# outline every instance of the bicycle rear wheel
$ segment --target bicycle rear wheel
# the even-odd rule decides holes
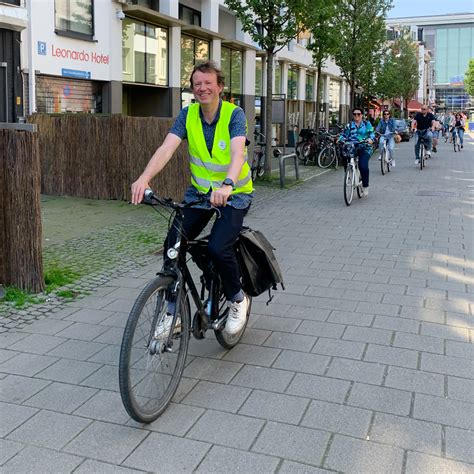
[[[170,286],[175,280],[171,277],[159,276],[147,284],[138,297],[130,313],[123,335],[119,363],[119,383],[122,400],[127,413],[136,421],[146,423],[156,420],[163,412],[170,402],[178,387],[185,364],[190,334],[190,307],[187,294],[183,292],[176,304],[176,322],[173,328],[168,324],[164,323],[168,305],[165,298]],[[172,347],[165,347],[169,331],[174,331],[171,339]],[[157,329],[162,322],[160,333]]]
[[[309,161],[311,161],[311,156],[312,150],[311,143],[307,142],[306,142],[301,145],[300,159],[304,165],[308,164]]]
[[[252,297],[247,295],[249,302],[247,312],[245,325],[243,327],[237,334],[231,336],[225,332],[225,325],[224,329],[214,330],[215,336],[219,344],[226,349],[231,349],[236,346],[241,339],[245,331],[247,325],[251,310],[252,301]],[[229,311],[229,308],[227,300],[223,292],[222,285],[219,292],[219,299],[218,303],[219,307],[219,319],[227,315]]]
[[[335,153],[333,146],[329,145],[327,145],[323,147],[318,156],[318,166],[322,168],[327,168],[331,166],[336,158]]]
[[[352,166],[348,165],[345,172],[344,181],[344,199],[347,206],[350,206],[352,202],[354,193],[354,182],[355,178],[354,174],[354,170]]]

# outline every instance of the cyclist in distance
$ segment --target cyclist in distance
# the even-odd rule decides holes
[[[373,150],[371,145],[373,144],[375,137],[374,128],[370,122],[362,119],[362,109],[355,107],[352,112],[353,116],[353,120],[346,125],[339,139],[339,142],[353,142],[356,146],[356,154],[359,158],[359,167],[361,175],[363,188],[363,195],[368,197],[369,191],[369,160]]]
[[[412,122],[412,130],[416,131],[415,154],[415,165],[419,165],[420,155],[420,140],[421,138],[425,139],[427,154],[429,158],[431,156],[432,142],[434,127],[435,118],[434,115],[428,112],[428,108],[425,104],[421,108],[421,112],[418,112],[415,116]]]
[[[440,119],[435,113],[434,109],[431,107],[429,107],[428,112],[432,114],[434,114],[433,115],[435,119],[433,126],[433,130],[432,135],[433,135],[432,144],[432,151],[437,154],[437,147],[439,140],[440,131],[442,127],[441,126]]]
[[[132,185],[132,204],[142,202],[144,190],[150,187],[148,182],[164,168],[175,152],[183,139],[187,139],[191,177],[191,184],[185,192],[184,203],[192,203],[205,196],[205,202],[184,209],[183,231],[188,240],[195,239],[205,227],[215,212],[213,207],[218,208],[218,217],[215,221],[209,238],[208,251],[222,280],[224,293],[230,304],[230,310],[225,329],[229,335],[237,334],[245,324],[249,300],[241,288],[238,261],[233,247],[241,231],[244,217],[248,211],[253,197],[251,174],[246,155],[246,119],[243,109],[221,99],[224,86],[224,78],[220,70],[214,62],[208,61],[194,67],[190,80],[192,91],[197,102],[182,109],[162,144],[155,152],[141,175]],[[176,240],[176,226],[172,224],[164,245],[164,268],[168,262],[167,250]],[[169,326],[174,312],[174,302],[168,302]]]
[[[464,133],[465,121],[460,113],[456,113],[454,117],[451,122],[453,141],[454,139],[454,135],[456,130],[457,130],[459,137],[459,142],[461,146],[462,149],[463,147],[463,141]]]
[[[395,128],[395,124],[394,120],[391,116],[391,112],[388,110],[383,111],[382,119],[377,126],[376,131],[381,134],[379,141],[379,149],[382,153],[383,146],[385,141],[387,140],[387,145],[389,153],[389,158],[391,162],[392,167],[395,167],[394,152],[395,143],[394,136],[398,134]],[[379,161],[381,158],[379,156]]]

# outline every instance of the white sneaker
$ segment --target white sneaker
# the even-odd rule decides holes
[[[173,315],[169,313],[166,313],[158,324],[155,329],[154,336],[155,339],[166,339],[170,331],[173,319]],[[180,333],[181,328],[181,320],[179,315],[177,319],[174,330],[174,334]]]
[[[379,154],[378,160],[381,161],[381,156]]]
[[[391,161],[391,166],[394,168],[396,166],[395,161],[393,158]]]
[[[369,195],[369,188],[367,187],[363,187],[363,196],[366,197]]]
[[[415,165],[419,165],[420,164],[420,160],[418,159],[415,160]]]
[[[224,329],[227,334],[232,336],[238,334],[242,329],[245,326],[249,301],[248,297],[245,294],[242,302],[235,302],[231,303],[229,310],[229,314],[227,318],[226,324]]]
[[[431,151],[428,151],[426,152],[427,158],[431,158]]]

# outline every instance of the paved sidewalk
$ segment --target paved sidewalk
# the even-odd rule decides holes
[[[266,307],[265,295],[254,301],[252,317],[242,343],[231,351],[223,350],[211,335],[204,341],[192,340],[185,375],[172,405],[160,419],[149,425],[138,425],[124,412],[118,391],[117,364],[123,325],[137,292],[155,272],[158,265],[151,257],[146,265],[98,287],[92,295],[66,305],[42,319],[0,335],[0,473],[208,472],[305,473],[342,472],[365,473],[474,473],[473,295],[474,285],[473,226],[474,142],[469,137],[461,154],[444,143],[423,172],[413,166],[412,143],[398,145],[397,167],[387,176],[381,176],[376,158],[371,160],[370,196],[345,207],[342,192],[342,172],[330,173],[277,195],[272,203],[260,203],[248,217],[249,226],[263,230],[275,246],[288,286]]]

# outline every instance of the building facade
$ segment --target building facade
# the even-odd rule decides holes
[[[474,98],[466,93],[463,82],[470,58],[474,57],[474,13],[462,13],[458,14],[403,18],[394,18],[386,21],[389,28],[410,27],[413,39],[418,42],[419,54],[420,87],[418,92],[417,101],[433,104],[439,112],[457,110],[474,111]]]
[[[23,93],[20,44],[21,32],[25,30],[27,26],[27,10],[20,0],[4,0],[0,5],[0,122],[16,122],[19,117],[23,116]]]
[[[22,33],[22,63],[24,95],[27,105],[24,113],[122,113],[127,115],[173,117],[193,99],[188,78],[195,64],[210,58],[220,64],[226,78],[224,98],[242,106],[246,112],[250,130],[261,121],[261,107],[265,100],[265,82],[266,60],[264,52],[243,32],[239,21],[221,0],[45,0],[40,2],[27,0],[28,26]],[[312,65],[311,53],[305,48],[309,37],[303,34],[277,54],[274,64],[274,103],[279,111],[283,105],[283,120],[278,120],[274,128],[280,142],[286,139],[288,130],[315,126],[315,90],[318,79]],[[323,119],[326,125],[331,119],[340,122],[348,118],[349,91],[336,66],[329,60],[320,79]]]

